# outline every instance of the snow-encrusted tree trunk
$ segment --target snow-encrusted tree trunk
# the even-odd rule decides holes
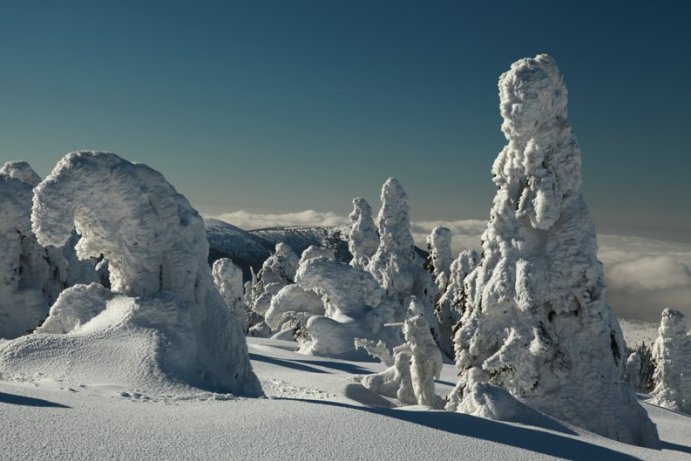
[[[378,230],[380,237],[379,245],[369,264],[367,269],[384,289],[388,295],[400,302],[400,308],[397,313],[397,321],[403,321],[406,317],[407,298],[414,294],[419,300],[428,304],[430,312],[437,293],[437,289],[429,273],[423,268],[424,262],[416,252],[410,228],[409,208],[406,193],[396,178],[389,177],[382,187],[381,194],[382,205],[377,218]]]
[[[243,278],[242,269],[235,265],[230,258],[222,258],[215,261],[212,267],[212,274],[214,283],[227,305],[230,311],[236,318],[242,328],[243,332],[247,332],[247,309],[243,297],[244,293],[243,288]]]
[[[370,205],[364,198],[359,197],[352,200],[354,208],[349,217],[352,223],[348,238],[348,247],[352,257],[351,266],[363,269],[367,267],[370,259],[377,250],[379,243],[379,238],[372,217],[372,211]]]
[[[685,316],[679,311],[667,308],[663,310],[658,339],[654,343],[652,352],[656,365],[653,378],[656,385],[651,393],[652,403],[677,411],[691,414],[691,338],[687,332],[687,324]]]
[[[473,250],[463,250],[459,255],[451,264],[449,279],[445,290],[440,297],[435,305],[435,314],[439,324],[439,334],[437,340],[442,351],[448,358],[453,359],[455,354],[453,341],[454,329],[462,317],[465,308],[466,298],[464,286],[464,282],[466,278],[476,267],[480,256]]]
[[[447,227],[437,226],[432,231],[427,237],[426,240],[429,256],[428,255],[427,267],[432,273],[433,278],[438,288],[440,293],[444,292],[449,281],[450,269],[453,259],[451,249],[451,232]]]
[[[152,299],[164,292],[172,293],[186,316],[192,319],[191,333],[194,350],[186,352],[195,355],[194,370],[184,370],[205,386],[214,390],[250,396],[262,395],[261,385],[252,370],[241,326],[230,313],[213,283],[207,260],[209,247],[202,218],[160,173],[142,164],[133,164],[111,153],[82,151],[69,154],[60,160],[49,176],[34,189],[32,220],[33,231],[41,244],[60,246],[67,242],[74,228],[82,237],[76,247],[79,258],[103,256],[109,263],[111,289],[130,297]]]
[[[579,191],[581,180],[580,152],[566,117],[567,97],[566,87],[553,59],[545,54],[535,58],[518,60],[499,80],[500,106],[503,119],[502,130],[509,142],[493,164],[493,180],[498,188],[487,229],[484,233],[482,262],[468,278],[466,310],[455,338],[459,383],[450,396],[447,409],[474,412],[464,401],[464,396],[474,394],[485,383],[501,386],[521,401],[545,413],[605,436],[625,442],[652,447],[660,445],[657,430],[637,401],[632,389],[622,379],[624,343],[618,322],[605,301],[602,265],[598,260],[595,230],[587,207]]]

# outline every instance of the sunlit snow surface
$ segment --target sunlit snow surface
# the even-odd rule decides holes
[[[46,379],[38,366],[33,374],[21,377],[3,374],[0,380],[1,459],[404,459],[644,459],[648,460],[691,459],[691,417],[645,404],[645,409],[658,427],[663,444],[659,451],[618,443],[551,420],[534,418],[531,422],[548,428],[494,421],[457,413],[430,410],[423,407],[390,408],[392,402],[362,388],[356,381],[356,376],[384,369],[382,364],[370,362],[351,362],[306,356],[293,352],[295,343],[249,337],[249,350],[253,365],[268,398],[239,399],[230,395],[191,391],[152,392],[93,378],[86,381],[65,376],[62,381]],[[437,383],[437,393],[444,395],[455,381],[456,369],[446,364]],[[114,348],[109,354],[103,349],[93,352],[100,355],[104,364],[116,367],[122,357]],[[71,361],[69,354],[59,354],[50,359],[64,362],[52,364],[56,368]],[[134,343],[127,346],[131,354],[138,346]]]

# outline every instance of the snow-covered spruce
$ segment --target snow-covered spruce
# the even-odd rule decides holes
[[[653,358],[656,364],[654,375],[655,388],[651,394],[652,403],[691,415],[691,337],[687,331],[687,322],[685,316],[679,311],[667,308],[663,312],[659,330],[659,335],[653,346]]]
[[[660,446],[657,430],[638,402],[630,386],[622,380],[624,344],[619,324],[605,301],[602,265],[596,258],[597,246],[594,226],[581,193],[580,152],[566,117],[567,97],[566,87],[553,59],[545,54],[535,58],[518,60],[499,80],[502,130],[509,142],[493,164],[493,180],[498,188],[487,229],[483,235],[483,254],[481,263],[468,278],[466,310],[455,338],[459,383],[449,397],[448,410],[477,413],[482,411],[471,405],[471,391],[482,391],[478,384],[489,383],[503,387],[521,401],[544,413],[616,440],[651,447]],[[475,394],[474,403],[483,401]]]
[[[275,253],[265,260],[260,270],[253,279],[252,294],[253,298],[252,305],[252,310],[259,315],[264,316],[270,305],[271,299],[282,287],[293,283],[299,263],[299,258],[287,244],[280,242],[275,247]]]
[[[352,223],[351,229],[348,236],[348,247],[352,257],[350,264],[354,267],[362,268],[366,268],[372,255],[376,252],[379,245],[379,238],[372,217],[372,211],[370,205],[364,198],[358,197],[353,200],[353,210],[349,216]]]
[[[115,297],[107,291],[86,290],[83,298],[78,293],[83,287],[77,286],[62,294],[78,307],[80,299],[86,300],[77,310],[99,311],[92,304],[106,305],[100,314],[89,320],[87,315],[56,303],[46,324],[67,325],[74,322],[59,319],[68,311],[70,318],[78,318],[80,325],[67,334],[54,336],[32,335],[14,344],[12,355],[5,354],[0,362],[3,367],[12,366],[8,357],[31,355],[31,348],[54,342],[51,347],[62,348],[65,344],[86,341],[86,346],[75,351],[78,355],[122,335],[141,333],[155,343],[155,358],[127,359],[140,364],[134,384],[146,385],[163,374],[178,382],[209,390],[251,396],[263,394],[259,382],[252,370],[241,326],[231,314],[213,283],[207,260],[208,244],[202,219],[185,198],[156,171],[143,164],[133,164],[114,154],[84,151],[69,154],[60,160],[49,176],[35,188],[31,221],[40,244],[60,246],[66,242],[75,227],[81,238],[75,249],[81,258],[103,255],[109,261],[110,281]]]
[[[367,268],[387,293],[400,302],[400,308],[397,313],[397,321],[405,320],[406,314],[406,298],[414,294],[422,301],[432,304],[437,294],[437,290],[431,278],[430,273],[423,269],[423,259],[416,253],[413,239],[410,229],[409,207],[406,193],[397,179],[390,176],[383,185],[381,191],[381,200],[382,204],[377,219],[378,230],[380,237],[379,245]]]
[[[23,182],[30,185],[33,189],[41,180],[40,176],[34,171],[30,164],[24,161],[14,161],[12,162],[6,162],[0,169],[0,175],[3,175],[18,179]]]
[[[426,238],[427,247],[429,255],[428,256],[427,267],[432,273],[433,278],[438,288],[440,293],[444,292],[448,283],[450,274],[450,269],[453,259],[451,249],[451,232],[447,227],[437,226],[432,231]]]
[[[445,290],[435,304],[435,313],[439,326],[439,333],[437,339],[440,348],[445,355],[450,359],[454,359],[453,330],[460,320],[463,314],[465,307],[465,297],[464,282],[466,278],[475,268],[479,260],[479,256],[477,252],[473,250],[465,250],[460,252],[458,258],[451,263],[449,279]]]
[[[244,299],[243,272],[230,258],[221,258],[214,262],[212,268],[212,274],[214,283],[227,305],[230,311],[235,317],[239,325],[241,325],[243,332],[246,332],[248,327],[247,311]]]

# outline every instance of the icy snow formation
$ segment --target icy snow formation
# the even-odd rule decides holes
[[[653,346],[653,355],[656,365],[654,376],[655,387],[651,394],[652,403],[691,415],[691,338],[687,330],[687,324],[685,316],[679,311],[667,308],[663,311],[659,331],[659,335]]]
[[[432,231],[427,237],[426,241],[429,253],[428,266],[431,269],[434,280],[440,292],[443,293],[449,280],[450,272],[450,268],[453,259],[451,249],[451,232],[447,227],[437,226]]]
[[[465,308],[465,298],[464,283],[465,279],[475,268],[479,260],[479,255],[473,250],[465,250],[459,253],[458,258],[451,263],[449,279],[445,290],[440,297],[435,305],[435,312],[439,325],[439,333],[437,341],[443,353],[450,358],[454,358],[453,330],[460,320]]]
[[[359,197],[352,200],[354,208],[349,217],[352,223],[351,229],[348,238],[348,246],[349,250],[352,255],[352,259],[350,263],[353,267],[366,268],[370,259],[376,251],[379,245],[379,238],[372,217],[372,211],[370,205],[364,198]]]
[[[493,165],[493,180],[498,188],[487,229],[483,233],[483,260],[468,278],[466,308],[455,341],[459,383],[449,398],[448,409],[469,412],[471,393],[477,383],[489,383],[503,387],[521,401],[542,412],[608,437],[629,443],[654,447],[660,445],[656,428],[637,401],[631,387],[621,379],[624,345],[619,324],[605,301],[602,265],[596,258],[597,246],[594,226],[580,192],[580,152],[566,117],[567,93],[563,80],[551,56],[540,55],[535,58],[518,60],[499,80],[502,129],[508,141]]]
[[[284,322],[285,314],[290,312],[297,313],[307,313],[311,315],[323,315],[325,311],[321,296],[311,290],[306,290],[297,284],[292,284],[284,287],[271,299],[270,306],[265,315],[265,321],[271,327],[272,331],[279,331]]]
[[[155,331],[161,354],[176,363],[166,363],[165,369],[172,370],[174,378],[183,380],[192,385],[212,390],[250,396],[262,395],[261,387],[251,368],[241,327],[229,310],[214,285],[207,261],[208,247],[204,225],[200,216],[161,174],[145,165],[131,163],[114,154],[82,151],[69,154],[60,160],[50,175],[35,188],[32,219],[33,230],[41,244],[59,246],[67,242],[74,228],[82,237],[76,247],[79,258],[103,255],[109,264],[111,288],[118,293],[119,304],[133,310],[121,318],[125,326],[130,320],[140,327],[148,327]],[[47,324],[66,324],[60,318],[65,311],[84,322],[86,315],[56,305],[51,311]],[[97,318],[110,318],[105,311],[77,330],[82,331]],[[69,333],[61,336],[65,342],[71,341]],[[91,310],[90,302],[85,302],[82,309]],[[72,294],[72,301],[79,296]]]
[[[305,290],[312,290],[321,296],[325,310],[324,315],[315,315],[308,320],[305,329],[307,340],[300,346],[300,351],[309,354],[341,358],[358,357],[354,344],[354,338],[379,339],[392,346],[401,343],[400,335],[395,328],[388,328],[383,325],[393,321],[397,303],[387,297],[384,291],[369,273],[341,262],[320,257],[308,260],[300,266],[296,276],[296,283]]]
[[[247,329],[247,311],[243,297],[244,296],[243,275],[242,270],[229,258],[222,258],[215,261],[212,267],[212,274],[214,283],[227,305],[231,312],[235,317],[239,325],[241,326],[244,333]]]
[[[307,261],[319,257],[323,257],[332,260],[336,259],[335,255],[333,251],[329,249],[314,245],[311,245],[302,252],[299,262],[298,267],[303,264]]]
[[[43,294],[43,289],[50,277],[48,265],[45,260],[46,254],[45,249],[38,245],[31,231],[30,219],[32,195],[32,186],[19,179],[0,173],[0,249],[0,338],[14,338],[32,331],[48,314],[49,305]]]
[[[394,348],[394,356],[393,361],[386,348],[381,341],[377,343],[360,339],[356,339],[355,343],[357,347],[363,347],[372,355],[381,358],[389,367],[381,372],[363,377],[361,383],[367,388],[386,397],[398,398],[403,405],[417,404],[440,409],[443,405],[442,399],[435,393],[435,385],[434,380],[440,376],[443,364],[441,354],[434,339],[431,334],[429,325],[423,315],[413,315],[403,322],[403,332],[406,342]]]
[[[407,201],[407,195],[396,178],[389,177],[382,187],[381,194],[382,205],[377,218],[380,243],[368,266],[369,270],[387,293],[399,301],[403,307],[406,298],[411,295],[416,295],[421,299],[432,302],[436,294],[436,289],[429,273],[424,270],[422,258],[415,252],[414,242],[410,229],[409,207]],[[405,308],[399,311],[399,322],[405,318]]]
[[[30,164],[24,161],[17,161],[13,162],[6,162],[0,169],[0,175],[3,175],[18,179],[34,188],[41,180],[40,176],[34,171]]]

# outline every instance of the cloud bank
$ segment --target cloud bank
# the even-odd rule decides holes
[[[607,286],[607,300],[619,317],[658,323],[664,307],[673,307],[691,318],[691,245],[639,237],[602,234],[598,236],[599,248],[598,257],[604,264]],[[210,216],[247,230],[280,226],[350,226],[349,218],[332,212],[319,212],[311,209],[298,212],[266,214],[261,214],[239,211]],[[440,225],[449,228],[452,234],[452,247],[454,254],[465,249],[480,249],[482,232],[486,229],[486,220],[457,220],[453,221],[417,221],[412,223],[412,233],[417,245],[425,249],[425,239],[434,227]]]

